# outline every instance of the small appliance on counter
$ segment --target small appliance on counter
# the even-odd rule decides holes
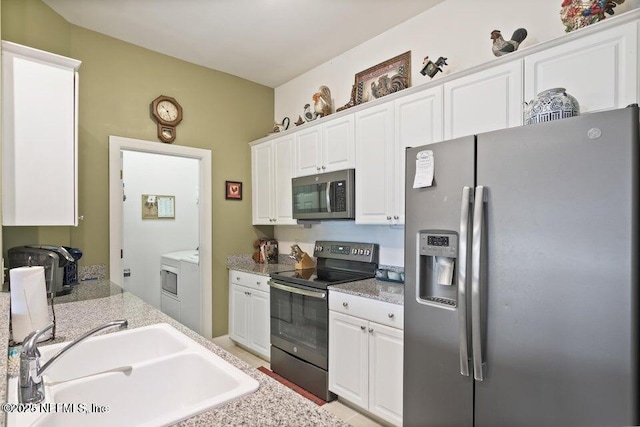
[[[40,245],[29,245],[10,248],[8,251],[9,268],[36,266],[43,266],[45,275],[46,289],[48,294],[61,295],[68,294],[71,290],[71,286],[65,286],[64,281],[65,271],[64,267],[69,263],[75,262],[74,257],[64,248],[60,246]]]
[[[67,263],[64,268],[63,286],[74,286],[79,283],[78,272],[78,260],[82,258],[83,254],[82,249],[69,247],[64,246],[63,248],[67,250],[74,260]]]

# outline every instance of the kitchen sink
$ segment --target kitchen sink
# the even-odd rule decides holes
[[[259,387],[257,381],[167,324],[160,324],[87,339],[53,365],[48,376],[44,376],[46,401],[33,413],[9,413],[7,419],[8,427],[37,426],[119,426],[123,425],[154,426],[170,425],[253,392]],[[17,402],[18,386],[17,378],[10,378],[8,402]],[[61,345],[42,347],[42,358],[51,357]]]

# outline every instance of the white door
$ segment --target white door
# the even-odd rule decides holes
[[[393,217],[395,160],[394,155],[394,112],[393,101],[356,113],[356,223],[363,224],[392,224]]]
[[[321,167],[323,172],[333,171],[347,169],[355,167],[354,115],[349,115],[337,119],[333,120],[323,125],[322,146],[322,163]]]
[[[369,411],[399,426],[402,425],[403,387],[403,331],[372,322],[369,322]]]
[[[270,306],[269,293],[255,290],[250,290],[250,314],[251,318],[250,327],[250,338],[249,347],[255,350],[267,358],[270,357]]]
[[[510,127],[522,125],[523,85],[523,71],[522,60],[515,61],[504,64],[451,81],[444,84],[444,119],[445,127],[444,134],[445,140]]]
[[[295,159],[295,139],[294,135],[290,135],[273,141],[273,149],[274,163],[273,172],[274,176],[273,199],[274,212],[273,215],[276,224],[283,225],[294,225],[298,223],[292,216],[292,189],[291,182],[295,169],[294,161]]]
[[[273,146],[271,141],[251,147],[252,159],[252,213],[254,225],[272,225],[274,217],[272,208],[273,192],[273,170]]]
[[[244,345],[249,345],[249,306],[250,300],[249,293],[249,289],[238,285],[232,284],[230,288],[229,328],[229,336],[235,341]]]
[[[312,127],[295,133],[296,140],[295,153],[296,176],[304,176],[316,174],[322,172],[321,143],[322,133],[320,124]]]
[[[529,101],[542,91],[553,88],[562,87],[578,100],[582,113],[624,107],[629,104],[638,102],[638,24],[634,22],[616,27],[551,48],[525,57],[525,100]]]
[[[405,208],[404,204],[405,182],[405,154],[406,148],[424,145],[442,141],[443,137],[443,88],[439,86],[399,99],[395,101],[395,144],[396,172],[395,189],[396,199],[393,214],[395,223],[404,225]]]
[[[329,389],[343,398],[361,407],[366,408],[368,404],[368,338],[367,328],[368,322],[364,320],[332,311],[329,311]]]

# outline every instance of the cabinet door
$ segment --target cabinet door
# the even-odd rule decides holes
[[[488,69],[448,82],[444,84],[444,107],[445,139],[449,139],[505,128],[521,125],[522,121],[523,88],[522,65],[522,60],[514,61]]]
[[[322,144],[322,171],[332,171],[353,168],[355,167],[355,159],[354,118],[352,114],[333,120],[323,125]]]
[[[274,211],[273,216],[276,224],[297,224],[297,221],[292,218],[292,194],[291,181],[294,171],[295,149],[295,139],[293,134],[273,141],[274,163],[273,172],[274,176],[273,201]]]
[[[250,293],[250,314],[251,318],[250,323],[250,335],[249,347],[261,354],[262,356],[270,358],[270,306],[269,293],[260,291],[252,290]]]
[[[2,42],[3,134],[2,201],[3,225],[62,226],[77,225],[77,82],[78,76],[74,69],[81,62],[7,42]],[[48,186],[42,180],[43,176],[51,182]]]
[[[239,343],[248,346],[249,342],[249,289],[242,286],[231,284],[230,287],[229,325],[229,334],[230,338]]]
[[[544,90],[557,87],[562,87],[577,99],[582,113],[624,107],[629,104],[638,102],[638,24],[633,22],[593,34],[525,57],[525,100],[529,101]]]
[[[394,142],[394,112],[393,101],[356,113],[356,223],[363,224],[392,224],[392,214],[394,203],[394,183],[395,175]]]
[[[395,101],[395,140],[396,146],[395,150],[396,172],[395,188],[396,200],[393,212],[395,224],[404,224],[405,209],[404,204],[405,180],[405,152],[406,148],[424,145],[442,141],[443,137],[443,100],[442,87],[436,87],[399,99]]]
[[[260,144],[251,147],[252,157],[252,221],[254,225],[262,225],[260,224],[272,225],[274,220],[272,205],[273,197],[273,146],[271,141]]]
[[[302,130],[296,133],[295,160],[296,176],[305,176],[315,174],[321,172],[322,161],[321,156],[321,143],[322,133],[320,124],[310,128]]]
[[[367,408],[368,402],[368,346],[367,321],[354,317],[330,311],[329,316],[329,389],[343,398],[363,408]]]
[[[369,322],[369,411],[374,414],[397,425],[402,425],[403,393],[403,330],[392,328],[373,322]]]

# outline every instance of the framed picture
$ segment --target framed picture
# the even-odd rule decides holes
[[[230,181],[225,181],[225,200],[242,200],[242,182]]]
[[[141,201],[142,219],[175,219],[175,196],[142,194]]]
[[[411,52],[409,51],[365,70],[355,75],[355,105],[360,104],[398,91],[410,87],[411,67]]]

